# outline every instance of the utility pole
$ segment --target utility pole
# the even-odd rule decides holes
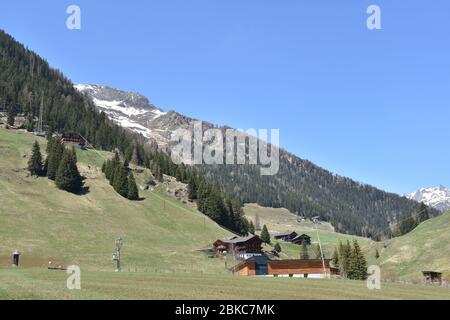
[[[120,236],[119,238],[115,240],[115,252],[113,255],[113,261],[116,261],[116,268],[115,272],[121,272],[121,267],[120,263],[121,259],[121,248],[123,241],[123,240]]]
[[[324,256],[322,248],[319,234],[317,226],[318,221],[314,220],[313,222],[314,224],[317,236],[320,250],[321,254],[321,257],[323,269],[323,273],[325,276],[326,272],[326,268],[325,265]]]

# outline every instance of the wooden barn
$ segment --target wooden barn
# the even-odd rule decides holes
[[[280,240],[289,242],[293,239],[297,237],[299,235],[294,231],[290,231],[288,232],[280,233],[274,236],[274,237],[276,240]]]
[[[218,240],[213,244],[216,251],[221,254],[228,252],[234,252],[235,254],[252,253],[262,253],[262,242],[259,236],[251,235],[246,237],[242,237],[234,236]]]
[[[265,269],[254,260],[247,260],[237,265],[233,270],[233,275],[246,276],[250,276],[261,275],[279,277],[290,277],[313,278],[325,278],[338,275],[338,270],[330,266],[330,259],[324,259],[325,269],[321,259],[311,259],[309,260],[273,260],[267,261],[267,268]],[[267,270],[263,275],[261,270]]]
[[[305,234],[301,234],[303,235],[299,235],[289,241],[292,242],[292,243],[302,245],[304,243],[308,244],[306,245],[311,245],[311,237]]]
[[[63,143],[67,146],[72,146],[77,147],[84,148],[86,143],[84,139],[84,138],[77,134],[63,134],[61,137]]]
[[[430,271],[423,271],[424,283],[424,284],[431,285],[437,285],[441,286],[443,282],[442,281],[442,273],[438,272]]]

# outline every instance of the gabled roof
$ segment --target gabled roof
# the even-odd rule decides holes
[[[296,234],[298,234],[294,231],[288,231],[290,232],[285,232],[276,234],[275,237],[282,237],[291,235],[295,233]]]
[[[221,239],[222,242],[227,243],[234,244],[239,243],[243,243],[248,241],[254,238],[258,238],[259,240],[259,237],[255,235],[248,235],[250,236],[242,237],[236,237],[238,236],[229,237]]]

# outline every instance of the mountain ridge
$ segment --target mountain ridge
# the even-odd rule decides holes
[[[395,224],[404,211],[414,212],[417,202],[393,193],[385,192],[373,186],[350,179],[333,173],[280,147],[280,170],[278,174],[272,177],[263,177],[258,174],[257,166],[248,165],[206,166],[198,166],[205,176],[218,183],[220,187],[228,193],[239,197],[243,203],[256,203],[268,207],[285,207],[299,215],[310,216],[319,215],[333,223],[337,231],[347,233],[369,236],[373,234],[387,234],[391,224]],[[124,123],[126,127],[133,130],[126,121],[130,120],[137,121],[139,126],[145,127],[148,131],[146,138],[155,140],[161,148],[168,148],[170,144],[170,138],[174,131],[180,128],[192,130],[193,122],[197,120],[171,110],[151,119],[134,117],[124,120],[118,119],[114,121],[119,124]],[[77,85],[81,92],[85,94],[95,102],[102,96],[102,92],[95,92],[87,90]],[[219,128],[224,130],[230,126],[217,126],[207,122],[203,122],[204,128]],[[97,104],[98,108],[104,111],[104,105]],[[438,212],[431,210],[431,215],[436,216]],[[106,87],[112,90],[123,91]]]
[[[442,212],[450,210],[450,189],[442,185],[441,186],[426,188],[421,188],[415,192],[411,193],[407,197],[418,202],[422,202],[429,206],[434,208]]]

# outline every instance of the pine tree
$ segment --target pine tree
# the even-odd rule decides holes
[[[111,162],[109,170],[109,179],[110,183],[114,188],[115,175],[118,170],[119,167],[122,166],[118,152],[115,152],[114,156]]]
[[[347,239],[347,243],[343,245],[340,241],[338,246],[339,262],[340,272],[343,277],[348,277],[348,274],[350,266],[351,261],[352,249],[349,241]]]
[[[332,263],[333,267],[339,269],[339,258],[338,249],[336,248],[335,247],[332,258]]]
[[[279,243],[276,243],[274,247],[274,251],[278,253],[279,253],[283,250],[282,249]]]
[[[252,221],[250,221],[249,224],[249,233],[254,235],[255,233],[255,229],[254,225]]]
[[[139,194],[138,190],[133,173],[130,173],[129,177],[128,178],[128,193],[127,198],[130,200],[139,200]]]
[[[417,227],[417,222],[411,214],[405,213],[401,216],[400,220],[402,221],[400,221],[398,226],[402,236],[408,233]]]
[[[271,238],[266,225],[264,225],[261,232],[260,237],[263,243],[268,244],[272,243],[271,242]]]
[[[126,198],[128,195],[128,181],[124,164],[120,163],[119,164],[116,168],[114,175],[113,186],[117,193]]]
[[[349,279],[356,280],[367,280],[367,263],[365,258],[360,248],[358,241],[354,239],[352,251],[350,257],[350,261],[348,270],[347,275]]]
[[[39,143],[35,140],[32,151],[32,155],[28,162],[28,169],[30,172],[32,176],[41,176],[43,173],[42,155],[40,149]]]
[[[80,192],[82,188],[82,178],[78,170],[76,163],[76,156],[73,150],[65,149],[63,153],[63,156],[59,164],[55,180],[56,185],[59,189],[74,193]]]
[[[377,259],[377,261],[380,257],[380,255],[378,249],[376,249],[375,252],[375,259]]]
[[[47,154],[48,154],[46,163],[47,173],[47,177],[52,180],[56,180],[57,171],[59,167],[59,165],[62,159],[65,148],[60,138],[59,137],[55,137],[50,140],[47,150]]]
[[[196,200],[197,198],[197,189],[196,180],[194,176],[191,176],[188,183],[188,198],[191,200]]]
[[[427,206],[422,202],[418,205],[418,206],[416,210],[416,218],[417,224],[419,224],[430,219]]]
[[[306,242],[303,242],[300,249],[300,259],[304,260],[308,260],[309,259],[308,246]]]

